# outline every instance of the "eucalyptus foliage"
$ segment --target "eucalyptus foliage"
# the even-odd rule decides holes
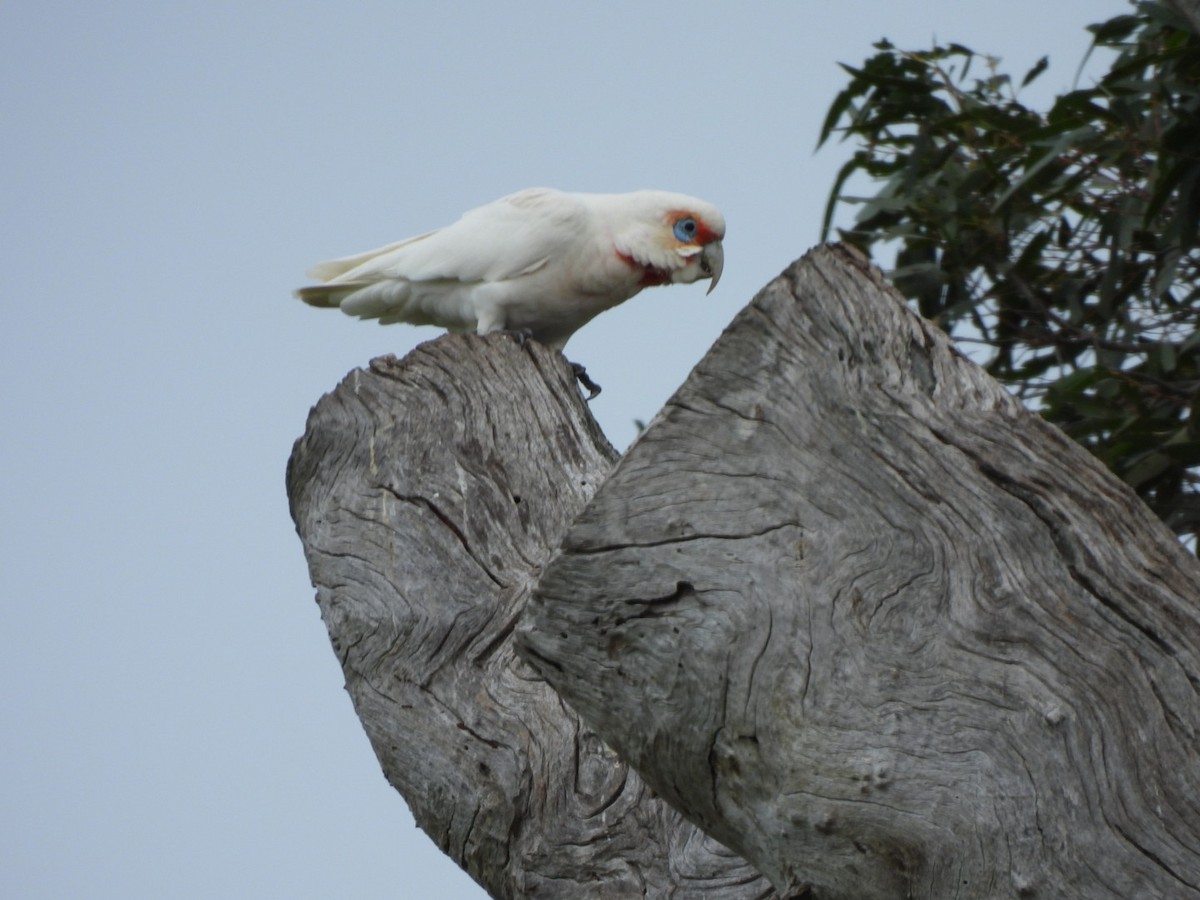
[[[1158,3],[1138,3],[1132,12],[1092,26],[1093,48],[1111,55],[1111,67],[1096,83],[1060,95],[1045,113],[1020,102],[1019,91],[1045,72],[1045,57],[1017,83],[993,59],[955,43],[918,52],[902,51],[885,40],[861,67],[843,66],[852,78],[827,112],[820,143],[839,133],[859,145],[833,185],[823,224],[827,236],[838,203],[858,205],[854,227],[838,230],[842,239],[869,253],[896,252],[892,281],[921,311],[961,341],[977,341],[989,371],[1103,461],[1138,492],[1179,535],[1195,537],[1200,527],[1200,237],[1200,36]],[[847,186],[865,181],[874,196],[849,196]]]

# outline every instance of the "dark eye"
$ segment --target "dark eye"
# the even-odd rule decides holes
[[[674,228],[674,234],[677,239],[682,242],[690,242],[695,239],[697,232],[697,223],[693,218],[687,217],[676,221]]]

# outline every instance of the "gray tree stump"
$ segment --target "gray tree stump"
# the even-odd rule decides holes
[[[765,288],[739,316],[599,489],[548,566],[517,630],[521,651],[584,719],[670,803],[764,872],[782,894],[822,898],[1200,898],[1200,566],[1135,496],[1062,434],[1025,410],[922,320],[854,252],[835,247],[817,249]]]
[[[512,631],[543,565],[617,457],[589,414],[562,356],[497,335],[447,337],[419,348],[402,361],[387,357],[351,374],[315,407],[289,462],[287,489],[321,609],[353,702],[389,782],[406,798],[420,827],[495,898],[601,898],[663,897],[744,900],[776,896],[765,878],[658,799],[513,651]]]

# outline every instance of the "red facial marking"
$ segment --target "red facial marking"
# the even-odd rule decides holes
[[[670,283],[671,279],[670,272],[652,267],[647,266],[643,268],[643,274],[641,282],[642,287],[656,286]]]
[[[641,287],[657,286],[670,283],[672,274],[668,271],[639,263],[630,256],[619,252],[617,256],[627,265],[634,269],[642,270],[642,277],[640,283]]]

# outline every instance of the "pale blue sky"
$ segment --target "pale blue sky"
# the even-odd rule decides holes
[[[310,406],[351,368],[437,335],[435,330],[380,326],[305,307],[290,296],[309,264],[442,226],[466,209],[528,185],[603,192],[652,187],[697,194],[721,207],[728,222],[725,278],[709,298],[702,285],[652,290],[589,324],[567,348],[605,388],[592,408],[618,448],[633,439],[633,419],[651,417],[751,295],[816,241],[826,192],[849,147],[812,148],[827,105],[846,79],[836,62],[860,63],[879,37],[922,48],[934,35],[998,54],[1017,76],[1048,51],[1053,68],[1026,96],[1036,99],[1070,86],[1088,42],[1084,25],[1128,9],[1123,0],[1022,0],[985,4],[948,0],[739,3],[573,2],[70,2],[11,0],[0,5],[0,174],[3,424],[0,433],[0,581],[6,612],[0,635],[0,895],[9,898],[476,898],[485,896],[414,827],[404,802],[386,784],[348,701],[315,604],[284,496],[283,468]]]

